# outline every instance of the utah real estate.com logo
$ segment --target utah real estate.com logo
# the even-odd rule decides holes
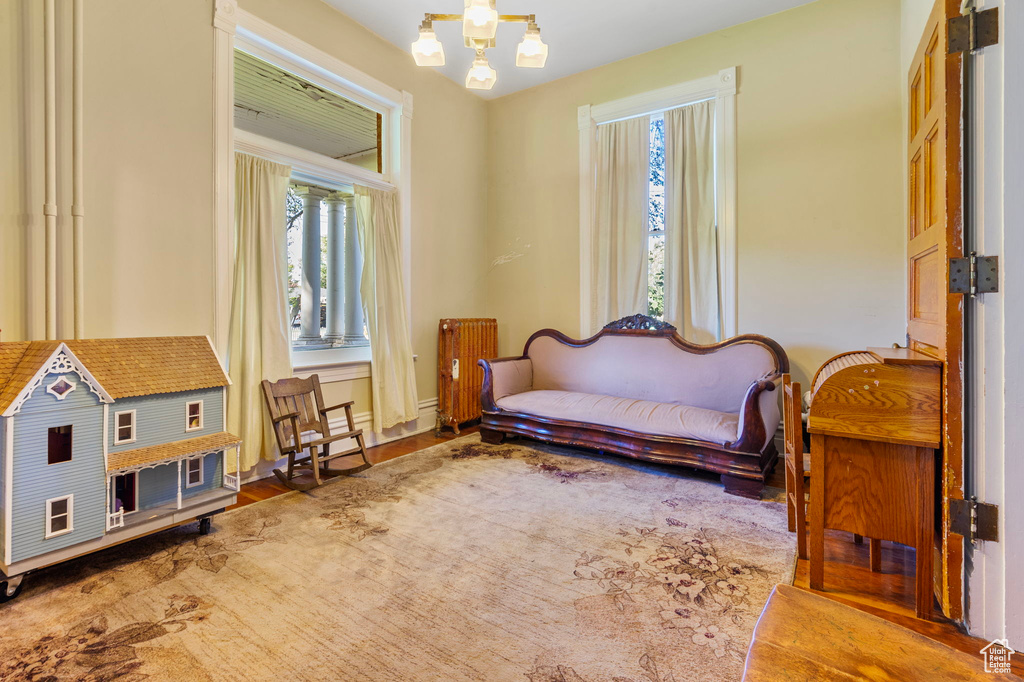
[[[1007,639],[996,639],[991,642],[980,651],[984,658],[984,669],[986,673],[1011,674],[1011,656],[1016,652],[1010,647]]]

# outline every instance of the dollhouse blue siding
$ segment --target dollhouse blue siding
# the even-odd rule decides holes
[[[13,417],[7,428],[13,424],[13,442],[15,453],[13,468],[14,485],[12,505],[12,561],[22,560],[102,536],[105,531],[105,465],[102,446],[103,408],[97,397],[75,375],[69,375],[79,386],[62,401],[46,391],[46,387],[60,375],[50,375],[24,404],[20,412]],[[49,539],[45,538],[46,500],[73,494],[73,531]],[[50,466],[47,460],[49,427],[72,425],[72,460]]]
[[[110,405],[109,448],[111,453],[157,445],[218,433],[223,430],[223,392],[221,388],[120,399]],[[115,446],[116,424],[115,413],[135,409],[135,441]],[[203,429],[186,433],[186,403],[203,400]]]
[[[182,476],[182,481],[183,499],[219,488],[223,486],[223,455],[218,453],[205,456],[203,464],[203,483],[191,488],[185,488],[185,466],[183,463]]]
[[[176,502],[178,489],[177,485],[178,465],[176,461],[139,471],[138,485],[139,489],[138,497],[139,509],[144,510],[170,503]]]
[[[178,466],[177,461],[139,471],[139,510],[149,509],[176,502],[178,486]],[[219,453],[204,456],[203,469],[203,484],[190,488],[186,487],[186,462],[182,462],[180,483],[184,505],[189,497],[223,487],[223,455]]]

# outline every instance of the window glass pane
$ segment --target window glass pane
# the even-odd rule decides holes
[[[61,516],[51,517],[50,530],[51,533],[59,532],[68,529],[68,518],[65,514]]]
[[[51,515],[53,517],[66,514],[68,507],[68,499],[62,499],[51,502]]]
[[[653,234],[648,237],[648,315],[662,320],[664,313],[665,269],[664,253],[665,238],[663,234]]]
[[[648,286],[648,315],[660,319],[664,316],[665,270],[665,153],[664,116],[653,116],[651,120],[649,192],[649,214],[647,256]]]
[[[278,67],[239,50],[235,50],[235,86],[234,121],[237,128],[258,134],[377,172],[382,172],[382,116],[376,112]]]
[[[133,415],[129,412],[130,413],[122,413],[118,415],[118,426],[126,426],[130,427],[132,423],[133,419]]]

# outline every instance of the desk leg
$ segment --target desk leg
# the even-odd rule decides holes
[[[881,573],[881,540],[873,538],[869,539],[869,554],[870,570],[877,573]]]
[[[919,514],[917,519],[918,537],[916,548],[916,614],[919,619],[931,620],[933,611],[934,496],[935,476],[935,451],[927,448],[915,448],[919,467],[918,486]]]
[[[812,434],[811,439],[811,483],[810,512],[811,520],[809,551],[809,583],[812,590],[824,590],[824,527],[825,493],[824,486],[825,474],[824,435]]]

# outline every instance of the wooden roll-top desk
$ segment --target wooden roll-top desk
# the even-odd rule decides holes
[[[824,589],[824,529],[842,530],[878,540],[888,540],[916,548],[916,601],[918,618],[931,619],[933,597],[932,572],[935,525],[936,456],[941,444],[942,410],[941,385],[942,361],[908,349],[870,348],[865,352],[845,353],[830,360],[818,372],[813,381],[808,430],[811,435],[810,548],[809,552],[811,589]]]

